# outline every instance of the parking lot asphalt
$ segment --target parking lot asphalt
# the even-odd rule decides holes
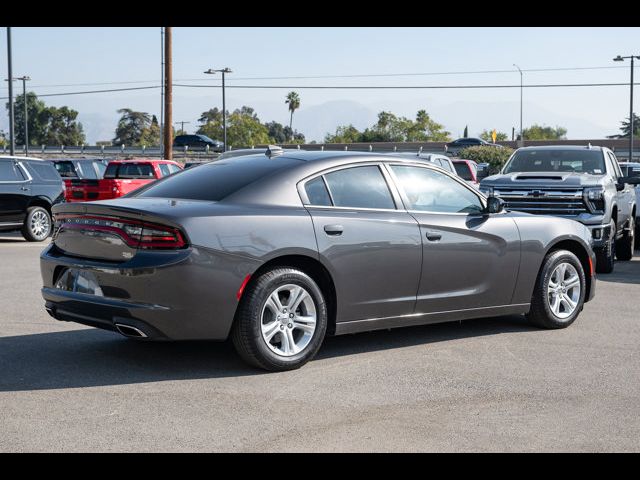
[[[415,327],[328,338],[316,359],[297,371],[270,374],[244,366],[229,343],[197,342],[169,343],[144,343],[127,340],[119,335],[51,319],[43,309],[38,256],[45,244],[29,244],[16,235],[0,235],[0,451],[311,451],[640,451],[640,259],[617,263],[613,274],[599,276],[596,296],[569,329],[548,331],[531,328],[523,318],[515,316]]]

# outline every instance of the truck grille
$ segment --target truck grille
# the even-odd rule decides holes
[[[581,213],[589,212],[584,202],[582,189],[540,189],[534,188],[528,189],[516,188],[512,189],[508,188],[495,188],[494,195],[504,200],[508,209],[535,214],[562,215],[578,215]]]

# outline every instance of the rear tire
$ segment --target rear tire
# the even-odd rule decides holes
[[[623,261],[630,261],[633,257],[635,246],[635,235],[636,231],[635,222],[635,218],[631,217],[629,220],[629,226],[628,230],[621,239],[617,242],[616,249],[616,259]]]
[[[597,273],[611,273],[614,269],[615,250],[616,244],[615,238],[616,232],[616,223],[612,220],[610,225],[611,231],[611,236],[609,242],[602,248],[596,251],[596,269]]]
[[[573,323],[583,308],[586,290],[586,282],[585,275],[582,265],[576,255],[566,250],[557,250],[548,254],[544,261],[539,274],[532,298],[531,307],[527,317],[532,324],[541,328],[550,329],[566,328]]]
[[[300,368],[315,356],[321,345],[325,335],[328,318],[326,302],[320,289],[311,277],[296,268],[278,267],[262,274],[250,282],[241,300],[232,330],[231,337],[237,351],[244,361],[253,366],[271,371],[282,371]]]
[[[45,208],[39,206],[36,206],[28,208],[27,213],[21,232],[25,239],[30,242],[40,242],[45,240],[50,235],[52,227],[51,217],[49,213]]]

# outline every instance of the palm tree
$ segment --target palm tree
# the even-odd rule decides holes
[[[287,94],[285,102],[289,104],[290,118],[290,123],[289,127],[293,136],[292,124],[292,120],[293,114],[300,106],[300,98],[297,92],[293,91]]]

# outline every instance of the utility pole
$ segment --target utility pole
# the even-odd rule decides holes
[[[159,140],[160,150],[160,157],[164,159],[164,138],[163,134],[164,122],[164,27],[160,27],[161,41],[161,94],[160,117],[160,136]]]
[[[640,59],[640,56],[627,56],[623,57],[619,55],[612,60],[617,61],[622,61],[625,59],[631,59],[630,88],[630,121],[629,125],[630,129],[629,144],[629,162],[633,162],[633,147],[634,125],[633,98],[634,76],[634,58]]]
[[[172,27],[165,27],[165,69],[164,73],[165,97],[165,103],[164,156],[165,159],[170,160],[173,158],[172,146],[173,142],[172,127],[173,123],[172,118],[172,36]]]
[[[11,156],[15,155],[15,146],[14,123],[14,111],[13,98],[12,65],[11,31],[11,27],[7,27],[7,41],[8,63],[8,80],[9,108],[9,117],[10,151]]]
[[[185,133],[187,133],[184,130],[184,124],[189,124],[192,122],[188,121],[178,121],[174,123],[176,124],[180,124],[181,126],[180,130]]]
[[[28,156],[29,154],[29,147],[28,124],[28,110],[27,106],[26,85],[26,81],[31,80],[29,76],[21,76],[23,77],[18,77],[12,80],[21,80],[23,83],[23,89],[24,111],[24,133],[25,155]]]

